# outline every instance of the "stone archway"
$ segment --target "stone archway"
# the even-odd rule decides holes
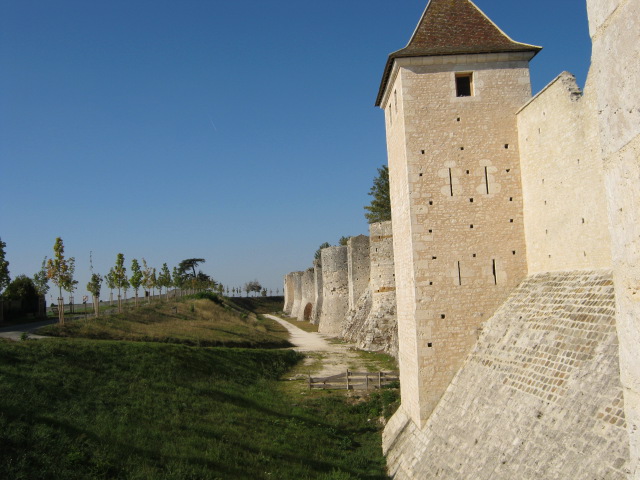
[[[305,306],[304,310],[303,317],[305,321],[310,321],[311,319],[313,307],[314,306],[310,303],[309,303]]]

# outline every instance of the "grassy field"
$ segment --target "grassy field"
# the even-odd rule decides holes
[[[386,478],[380,444],[379,416],[389,416],[397,402],[397,390],[384,390],[368,396],[326,392],[308,392],[302,383],[285,379],[302,357],[291,350],[201,347],[193,339],[203,339],[200,325],[177,335],[167,326],[173,322],[222,322],[214,318],[207,320],[202,313],[206,308],[197,301],[194,313],[186,300],[184,318],[172,318],[158,305],[157,315],[165,320],[137,322],[130,318],[112,319],[115,325],[128,321],[131,325],[101,330],[106,338],[130,335],[136,342],[77,338],[57,338],[38,341],[0,342],[0,479],[313,479],[336,480]],[[231,312],[249,328],[260,330],[260,320],[253,321],[244,313]],[[84,328],[67,330],[65,335],[86,335]],[[227,341],[227,333],[220,331],[220,341]],[[215,334],[209,333],[208,341],[216,343]],[[141,341],[143,336],[159,341]],[[133,327],[136,322],[147,326]]]

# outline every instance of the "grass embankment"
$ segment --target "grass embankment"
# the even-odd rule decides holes
[[[218,304],[206,298],[188,298],[180,301],[158,302],[130,309],[121,314],[71,321],[61,325],[56,324],[42,328],[39,333],[44,335],[64,337],[174,343],[196,346],[218,346],[256,348],[281,348],[290,346],[287,330],[275,322],[250,313],[241,311],[231,304]]]
[[[378,416],[391,413],[388,405],[396,400],[397,392],[390,390],[360,398],[322,392],[308,393],[300,382],[279,380],[302,357],[291,350],[216,348],[148,342],[59,338],[20,342],[0,341],[0,478],[23,479],[242,479],[386,479],[380,445]],[[144,330],[146,337],[167,340],[180,337],[167,330],[167,322],[189,322],[204,321],[187,304],[186,319],[146,320],[140,323],[157,327],[162,333]],[[202,338],[200,326],[183,335],[186,344]],[[124,322],[126,318],[108,320],[103,318],[92,323]],[[82,333],[71,329],[66,334]],[[129,326],[131,332],[141,327]]]
[[[269,297],[234,297],[229,300],[246,310],[259,314],[281,312],[284,307],[284,297],[280,296],[273,296]]]

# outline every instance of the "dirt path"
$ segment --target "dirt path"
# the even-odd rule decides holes
[[[276,316],[267,314],[266,317],[276,321],[288,329],[290,336],[290,342],[295,345],[294,350],[308,354],[304,364],[309,366],[311,374],[315,377],[325,377],[346,372],[347,369],[354,371],[365,371],[371,369],[357,352],[352,344],[331,342],[333,338],[325,334],[304,331],[291,323]]]

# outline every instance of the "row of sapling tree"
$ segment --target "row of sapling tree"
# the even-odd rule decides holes
[[[127,292],[131,287],[135,293],[135,304],[138,305],[140,288],[144,288],[149,303],[155,294],[155,288],[168,299],[170,289],[174,288],[174,296],[206,289],[224,293],[223,286],[201,271],[196,271],[196,267],[205,262],[203,258],[193,258],[184,260],[171,271],[165,262],[158,273],[155,268],[149,266],[143,257],[142,262],[142,269],[137,259],[132,259],[130,271],[132,276],[127,276],[127,269],[125,265],[125,256],[121,253],[117,254],[115,264],[105,276],[94,272],[92,253],[90,253],[90,279],[86,286],[88,292],[92,295],[94,312],[98,317],[101,290],[104,282],[110,291],[110,304],[113,305],[113,290],[117,290],[118,311],[122,312],[123,302],[127,300]],[[12,282],[9,273],[9,263],[5,258],[5,243],[0,240],[0,297],[3,297],[5,293],[24,297],[26,292],[33,296],[46,296],[50,280],[58,289],[57,308],[60,323],[64,323],[64,308],[63,291],[69,292],[70,303],[73,303],[73,293],[79,282],[74,279],[75,269],[75,257],[65,257],[63,240],[59,237],[55,240],[53,258],[43,260],[41,269],[31,278],[21,274]]]

